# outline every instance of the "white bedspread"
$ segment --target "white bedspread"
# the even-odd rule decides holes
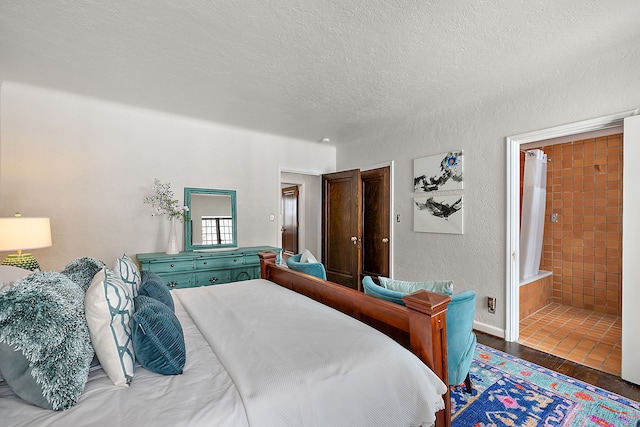
[[[101,369],[91,373],[86,389],[77,405],[65,412],[53,412],[30,405],[17,398],[4,383],[0,383],[0,425],[5,426],[114,426],[118,425],[161,426],[329,426],[407,426],[432,425],[435,411],[443,408],[442,394],[446,391],[445,385],[415,356],[384,335],[345,315],[269,282],[260,279],[243,282],[173,291],[177,314],[184,329],[187,348],[187,360],[183,375],[162,377],[138,366],[130,388],[114,387]]]
[[[343,314],[264,280],[255,280],[228,285],[218,285],[213,293],[207,288],[196,288],[177,295],[230,374],[243,400],[251,427],[270,426],[392,426],[429,425],[434,421],[434,412],[444,406],[440,395],[446,391],[444,384],[419,359],[386,336]]]

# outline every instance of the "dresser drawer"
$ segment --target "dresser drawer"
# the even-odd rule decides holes
[[[169,289],[175,289],[193,287],[192,280],[192,274],[158,274],[164,281]]]
[[[150,271],[160,274],[161,273],[167,273],[189,271],[194,269],[194,265],[193,260],[182,260],[180,261],[156,262],[148,264]]]
[[[195,274],[196,280],[196,286],[206,286],[219,284],[231,282],[231,274],[229,270],[214,270],[216,271],[201,272]]]
[[[215,268],[221,268],[234,267],[239,266],[243,264],[243,257],[244,256],[240,255],[235,256],[219,256],[214,258],[196,259],[196,269],[201,270]]]

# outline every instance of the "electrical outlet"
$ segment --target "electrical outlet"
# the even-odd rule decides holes
[[[496,298],[494,297],[488,297],[488,305],[487,303],[489,313],[494,314],[495,314],[496,306]]]

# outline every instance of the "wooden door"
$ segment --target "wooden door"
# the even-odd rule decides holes
[[[298,209],[299,190],[297,186],[282,188],[282,210],[283,214],[282,237],[282,247],[284,258],[297,254],[299,249],[298,246],[298,230],[299,226]]]
[[[390,166],[361,172],[362,188],[362,230],[361,277],[368,275],[375,279],[379,276],[389,277],[390,251]]]
[[[350,170],[323,175],[322,186],[322,198],[323,202],[322,217],[322,261],[325,267],[328,280],[340,284],[356,289],[360,289],[360,265],[361,229],[361,179],[359,170]]]

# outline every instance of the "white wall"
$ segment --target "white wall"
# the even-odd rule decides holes
[[[277,245],[278,221],[269,221],[269,213],[279,213],[279,174],[281,169],[326,172],[335,171],[335,148],[321,144],[248,131],[173,115],[131,107],[5,81],[0,90],[0,216],[11,216],[17,210],[25,216],[47,216],[51,218],[53,247],[32,251],[44,269],[60,269],[77,256],[93,256],[111,264],[117,255],[164,251],[167,238],[168,220],[151,216],[151,207],[142,203],[155,178],[171,183],[175,196],[183,201],[183,187],[199,187],[236,190],[238,207],[238,242],[240,246]]]
[[[395,125],[383,133],[363,134],[353,143],[338,147],[338,171],[395,159],[395,198],[392,215],[401,214],[401,223],[395,223],[394,256],[395,278],[410,280],[454,279],[456,292],[473,288],[478,294],[476,319],[487,331],[498,334],[505,329],[506,173],[506,146],[505,137],[634,109],[640,106],[640,79],[636,76],[640,66],[640,58],[636,41],[595,58],[590,65],[563,70],[545,80],[524,83],[521,90],[498,94],[494,99],[465,104],[455,111],[444,111],[434,116],[424,116]],[[464,235],[413,233],[413,159],[446,152],[454,149],[464,149]],[[496,314],[489,314],[486,308],[486,296],[496,296],[498,304]]]

